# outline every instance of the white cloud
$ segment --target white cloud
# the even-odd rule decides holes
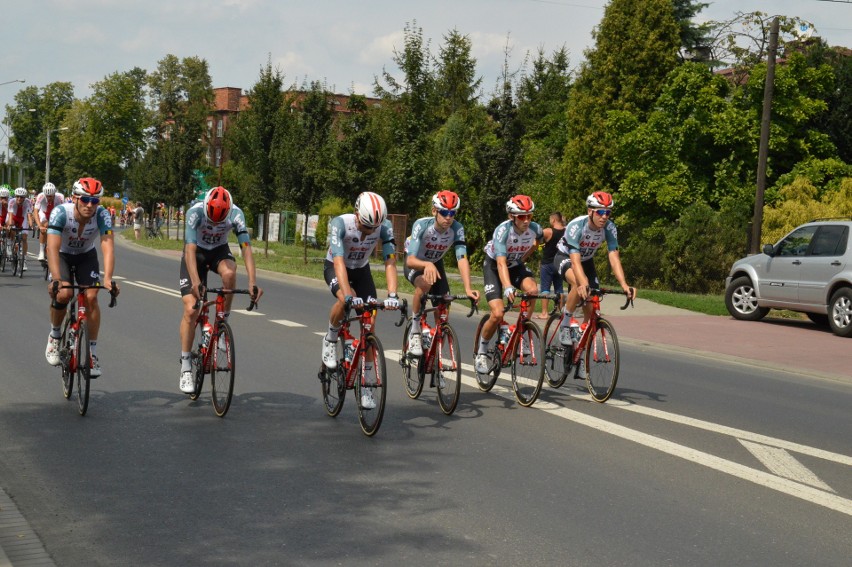
[[[363,64],[380,66],[391,57],[395,50],[401,50],[404,46],[404,32],[400,30],[374,39],[363,49],[358,54],[358,61]]]

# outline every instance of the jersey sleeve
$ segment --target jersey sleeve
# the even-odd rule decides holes
[[[416,257],[420,247],[421,239],[427,228],[427,219],[421,218],[415,222],[412,228],[412,232],[407,244],[406,253],[410,256]]]
[[[382,224],[380,230],[380,238],[382,242],[382,253],[384,260],[391,258],[395,255],[395,243],[393,229],[390,220],[385,220]]]
[[[97,211],[97,222],[99,231],[101,235],[111,234],[113,231],[111,217],[108,210],[103,207],[99,207]]]
[[[568,254],[575,253],[581,253],[580,244],[580,238],[583,232],[583,221],[575,219],[568,224],[561,240],[561,242],[567,250]]]
[[[492,245],[494,253],[494,258],[503,257],[507,257],[507,248],[506,244],[509,233],[509,223],[504,222],[495,229],[492,239]]]
[[[455,233],[455,240],[454,245],[455,249],[456,259],[459,260],[467,256],[467,252],[464,229],[463,225],[457,221],[454,221],[451,228]]]
[[[186,218],[185,233],[185,244],[197,244],[197,229],[201,221],[201,209],[193,207],[189,210]]]
[[[539,243],[544,243],[544,234],[541,225],[535,222],[530,222],[530,229],[535,233],[536,239]]]
[[[342,217],[338,216],[331,220],[329,227],[329,251],[332,257],[342,257],[344,254],[344,250],[343,246],[346,233],[346,228],[345,223]]]
[[[51,213],[48,223],[48,227],[47,234],[61,235],[65,226],[67,219],[65,209],[64,207],[55,207]]]
[[[238,207],[234,207],[232,211],[232,217],[233,231],[237,237],[238,243],[242,246],[246,246],[250,245],[250,238],[247,225],[243,211]]]
[[[608,221],[608,222],[604,230],[607,244],[608,251],[613,251],[618,250],[619,246],[618,247],[617,230],[616,225],[612,221]]]

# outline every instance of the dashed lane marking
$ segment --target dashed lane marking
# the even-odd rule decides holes
[[[301,327],[306,327],[306,325],[293,321],[281,319],[277,320],[271,320],[271,322],[288,327],[298,328]]]

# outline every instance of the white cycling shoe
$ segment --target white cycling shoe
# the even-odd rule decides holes
[[[491,367],[491,360],[489,355],[485,353],[477,354],[474,363],[475,371],[481,374],[486,374],[490,371]]]
[[[322,363],[329,369],[335,369],[337,366],[337,359],[336,346],[335,342],[331,342],[323,338],[322,353]]]
[[[60,339],[51,337],[49,336],[45,353],[45,356],[48,363],[53,366],[58,366],[60,363]]]
[[[361,408],[369,410],[376,408],[376,403],[373,394],[373,388],[366,387],[362,389],[361,404]]]
[[[408,354],[412,356],[419,357],[423,355],[421,337],[421,333],[414,333],[409,335]]]
[[[191,371],[187,370],[181,372],[179,385],[182,392],[186,394],[191,394],[195,392],[195,387],[193,375]]]

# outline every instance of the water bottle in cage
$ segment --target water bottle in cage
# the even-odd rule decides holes
[[[431,329],[428,324],[424,321],[421,325],[421,339],[422,349],[425,351],[430,348],[431,344]]]

